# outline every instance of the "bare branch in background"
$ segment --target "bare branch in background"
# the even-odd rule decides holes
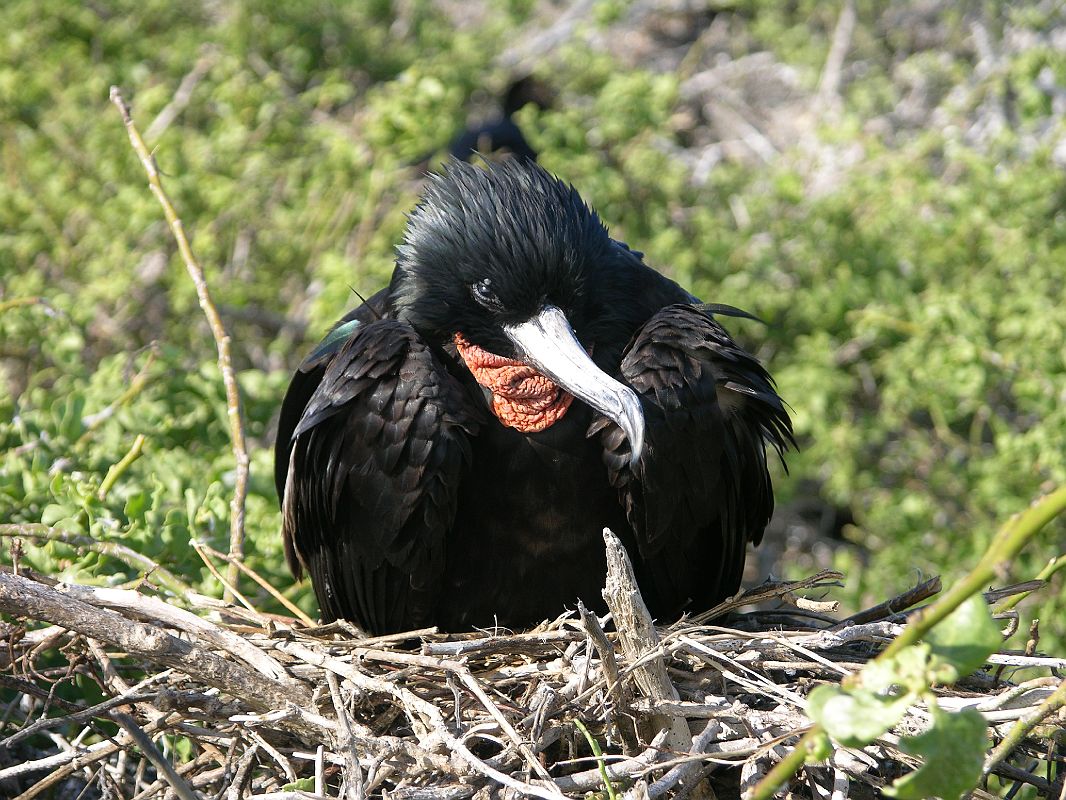
[[[151,190],[161,205],[189,274],[195,286],[199,303],[207,319],[217,346],[219,368],[224,382],[232,447],[236,464],[234,490],[230,505],[230,533],[229,554],[234,560],[228,564],[227,580],[228,586],[236,586],[240,573],[237,563],[243,556],[245,505],[248,484],[249,464],[242,414],[240,392],[232,362],[229,334],[211,298],[204,271],[195,256],[185,234],[183,224],[163,187],[159,171],[153,156],[146,146],[132,119],[130,110],[117,86],[111,86],[110,98],[120,112],[132,145],[146,172]],[[231,594],[227,587],[226,596],[230,600]]]

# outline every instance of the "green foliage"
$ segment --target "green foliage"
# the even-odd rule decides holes
[[[903,800],[919,800],[930,797],[940,797],[946,800],[956,800],[975,787],[980,778],[985,754],[990,745],[986,721],[974,708],[967,708],[955,713],[945,713],[934,702],[930,707],[933,726],[923,734],[901,738],[901,747],[906,752],[923,758],[923,764],[919,769],[903,777],[885,789],[885,795]]]
[[[920,735],[901,737],[901,748],[924,759],[921,767],[886,789],[886,794],[906,800],[935,796],[953,800],[976,786],[989,744],[986,721],[975,709],[968,708],[954,714],[941,711],[930,689],[936,684],[950,684],[978,669],[999,646],[1002,639],[983,598],[974,594],[928,632],[924,642],[900,649],[894,656],[886,654],[866,664],[859,674],[842,685],[820,685],[808,697],[807,714],[835,740],[848,747],[865,747],[897,724],[911,705],[924,698],[931,711],[931,726]],[[826,743],[823,736],[806,760],[812,764],[818,756],[825,757]]]
[[[84,345],[83,337],[66,315],[48,317],[40,305],[10,310],[0,317],[0,330],[18,329],[28,318],[35,318],[43,341],[60,344],[47,352],[54,365],[37,373],[14,405],[7,394],[0,401],[0,516],[6,522],[40,522],[101,541],[114,539],[182,575],[198,590],[213,593],[218,589],[188,545],[190,538],[205,538],[224,548],[227,537],[232,471],[225,403],[216,366],[207,360],[191,371],[187,355],[169,344],[129,354],[119,353],[102,358],[88,373],[84,364],[72,360]],[[139,577],[126,565],[58,542],[27,550],[31,562],[40,569],[73,580],[121,584]],[[242,382],[252,435],[260,436],[284,385],[284,375],[244,374]],[[254,455],[256,473],[248,506],[250,528],[271,529],[276,521],[266,450]],[[141,431],[148,437],[144,455],[126,470],[103,500],[97,495],[108,469],[121,459]],[[265,536],[252,554],[253,562],[280,560],[280,545]],[[142,387],[124,403],[118,402],[133,381]]]
[[[897,723],[915,699],[910,693],[897,697],[877,695],[870,691],[857,690],[849,692],[840,691],[835,687],[823,685],[812,691],[808,701],[808,713],[811,718],[819,722],[834,739],[847,746],[861,746],[869,743]]]
[[[980,668],[987,657],[998,649],[1002,638],[983,598],[975,595],[970,597],[942,623],[933,628],[925,638],[931,648],[932,657],[931,664],[940,682],[950,684]]]

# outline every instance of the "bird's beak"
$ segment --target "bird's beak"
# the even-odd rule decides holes
[[[635,465],[642,453],[644,434],[644,419],[639,399],[633,390],[610,377],[598,368],[579,342],[563,312],[558,308],[550,305],[544,307],[538,314],[521,323],[503,326],[503,331],[517,349],[521,360],[535,368],[563,388],[618,424],[626,435],[631,447],[631,465]]]

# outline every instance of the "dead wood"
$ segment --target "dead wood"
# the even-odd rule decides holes
[[[570,613],[529,633],[442,635],[430,629],[368,640],[347,624],[304,628],[300,622],[212,601],[197,602],[196,613],[163,600],[147,582],[139,592],[68,585],[37,576],[0,572],[0,688],[13,698],[0,717],[0,793],[23,800],[43,796],[76,778],[122,786],[128,799],[309,797],[456,800],[530,796],[558,800],[604,789],[605,778],[624,797],[732,796],[766,772],[791,736],[808,726],[803,698],[819,681],[838,681],[881,651],[901,630],[897,615],[928,596],[932,582],[840,622],[822,621],[823,593],[841,577],[825,572],[804,581],[766,583],[718,607],[727,617],[683,621],[665,629],[652,625],[617,541],[606,535],[612,565],[606,591],[612,611],[610,621]],[[984,715],[994,736],[1024,754],[1046,754],[1062,725],[1061,678],[1050,677],[1066,663],[1034,651],[992,655],[990,664],[1044,671],[1015,686],[993,671],[978,672],[951,689],[937,689],[939,705],[950,710],[971,706]],[[895,733],[866,748],[837,750],[828,766],[813,767],[797,776],[795,789],[857,797],[873,797],[889,776],[914,766]],[[1048,795],[1062,786],[1006,760],[988,764],[991,772]],[[82,704],[63,697],[63,684],[86,679],[101,688],[103,701]],[[896,730],[912,734],[928,723],[927,709],[917,705]],[[603,764],[594,759],[575,723],[581,721],[604,750]],[[764,608],[737,614],[756,601]]]
[[[178,668],[209,685],[232,694],[260,711],[293,705],[309,705],[310,695],[304,688],[271,680],[209,650],[170,634],[158,627],[134,621],[117,612],[76,599],[55,588],[44,586],[17,575],[0,573],[0,612],[55,624],[139,656],[154,665]],[[83,597],[93,596],[94,590],[88,587],[78,587]]]

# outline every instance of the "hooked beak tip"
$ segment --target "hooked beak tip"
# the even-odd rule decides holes
[[[636,469],[643,452],[644,438],[644,420],[640,402],[636,394],[627,387],[623,396],[623,409],[617,421],[625,434],[630,446],[631,453],[629,463],[630,469]]]
[[[537,314],[525,322],[504,326],[503,331],[516,347],[524,361],[537,369],[567,391],[616,423],[622,430],[631,445],[630,467],[635,467],[639,461],[643,450],[645,423],[640,399],[632,388],[607,375],[594,363],[577,338],[563,312],[555,306],[547,305]]]

